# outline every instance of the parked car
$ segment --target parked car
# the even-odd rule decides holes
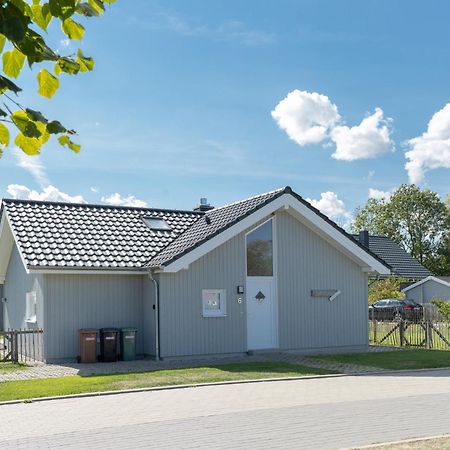
[[[407,320],[418,321],[423,319],[423,306],[413,300],[389,299],[382,299],[369,306],[369,319],[382,320]]]

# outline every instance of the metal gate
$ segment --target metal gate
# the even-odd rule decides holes
[[[16,330],[0,331],[0,362],[11,362],[16,363],[23,362],[42,361],[44,360],[43,351],[43,329],[25,330],[20,329]]]

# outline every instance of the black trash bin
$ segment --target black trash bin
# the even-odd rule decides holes
[[[101,361],[106,362],[114,362],[118,360],[118,336],[119,330],[116,328],[101,328],[100,331],[100,351]]]

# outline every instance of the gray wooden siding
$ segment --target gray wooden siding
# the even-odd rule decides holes
[[[338,347],[354,347],[368,345],[368,308],[367,277],[356,264],[288,213],[284,212],[277,214],[276,226],[277,234],[277,244],[279,323],[280,349],[314,349]],[[325,298],[311,298],[311,289],[339,289],[342,293],[332,302]]]
[[[43,301],[44,281],[42,275],[31,274],[27,274],[16,245],[14,245],[7,271],[3,291],[3,295],[7,300],[3,307],[3,321],[5,329],[23,329],[44,328],[44,308]],[[26,316],[26,292],[36,291],[37,297],[36,314],[37,312],[37,324],[30,324],[25,322]]]
[[[143,281],[143,328],[144,326],[143,335],[143,350],[144,354],[153,356],[156,355],[155,339],[156,327],[155,328],[156,320],[156,313],[153,307],[155,304],[155,290],[154,283],[146,276]]]
[[[2,301],[0,305],[0,331],[2,331],[4,329],[3,314],[4,305],[2,300],[4,296],[3,293],[3,284],[0,284],[0,301]]]
[[[79,328],[86,328],[119,327],[134,326],[138,328],[137,341],[137,353],[143,353],[143,340],[144,336],[143,325],[143,276],[137,275],[109,275],[96,274],[76,275],[53,274],[44,276],[46,280],[45,303],[45,351],[47,360],[51,359],[75,357],[79,354]]]
[[[437,298],[450,301],[450,287],[441,284],[432,280],[429,280],[422,284],[413,288],[406,292],[406,298],[414,300],[420,303],[429,303],[433,298]]]
[[[286,212],[276,214],[277,271],[278,275],[279,339],[280,349],[323,349],[360,348],[368,345],[368,330],[367,277],[356,264]],[[245,264],[245,231],[195,262],[187,269],[174,274],[160,274],[161,356],[246,352],[247,348],[247,326],[245,300],[240,306],[237,302],[236,286],[246,283]],[[208,288],[227,289],[227,318],[202,318],[201,290]],[[311,298],[311,289],[340,289],[342,294],[332,302],[322,298]]]
[[[244,234],[241,233],[190,265],[189,269],[172,274],[160,274],[160,298],[161,356],[177,356],[186,355],[246,352],[246,326],[245,303],[237,304],[237,285],[245,285],[244,250]],[[227,301],[227,316],[218,318],[206,318],[202,316],[202,289],[225,289]]]

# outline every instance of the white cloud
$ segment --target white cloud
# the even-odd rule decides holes
[[[60,40],[60,45],[65,48],[69,47],[71,43],[70,39],[65,38],[65,39]]]
[[[144,17],[132,21],[143,27],[159,31],[170,31],[186,37],[194,37],[212,39],[218,41],[236,42],[246,46],[257,46],[274,44],[277,40],[277,36],[273,33],[257,30],[249,29],[243,22],[235,20],[228,20],[220,23],[215,26],[207,26],[201,23],[196,23],[183,17],[163,10],[159,10],[151,15],[151,17]]]
[[[97,194],[99,193],[99,189],[96,187],[90,187],[90,191]]]
[[[42,163],[39,156],[31,156],[27,155],[22,151],[16,147],[13,152],[14,155],[17,161],[17,165],[22,168],[28,171],[32,175],[35,180],[41,187],[41,188],[50,184],[46,171],[45,167]]]
[[[414,138],[407,141],[410,150],[405,153],[405,156],[408,161],[405,166],[411,183],[418,183],[422,182],[426,171],[441,168],[450,168],[450,102],[439,111],[434,114],[428,124],[427,131],[420,136]]]
[[[337,194],[331,191],[326,191],[328,192],[321,193],[321,198],[317,200],[307,198],[306,200],[313,206],[318,209],[324,214],[330,218],[334,220],[349,220],[351,217],[351,213],[347,211],[344,202],[338,198]]]
[[[373,198],[377,200],[383,200],[381,199],[388,200],[389,200],[392,195],[393,191],[384,191],[372,188],[369,188],[368,198]]]
[[[331,139],[336,145],[336,150],[332,155],[333,159],[351,161],[361,159],[373,158],[389,151],[395,147],[390,136],[392,119],[384,119],[382,108],[376,108],[373,114],[363,119],[359,125],[353,127],[343,126],[337,126],[333,128],[330,134]]]
[[[85,199],[80,195],[72,196],[61,191],[54,186],[50,185],[46,187],[40,192],[32,190],[27,187],[23,185],[15,184],[10,184],[7,188],[7,192],[12,198],[17,199],[39,200],[44,201],[69,202],[70,203],[86,203]]]
[[[296,89],[288,94],[284,99],[280,101],[271,114],[278,126],[286,132],[290,139],[294,140],[298,145],[303,146],[310,144],[317,144],[327,139],[330,129],[341,119],[336,105],[331,102],[327,96],[314,92],[301,91]]]
[[[147,207],[147,202],[139,199],[132,195],[126,197],[122,197],[119,193],[115,193],[111,195],[106,197],[102,197],[101,200],[103,202],[110,205],[120,206],[143,207]]]

